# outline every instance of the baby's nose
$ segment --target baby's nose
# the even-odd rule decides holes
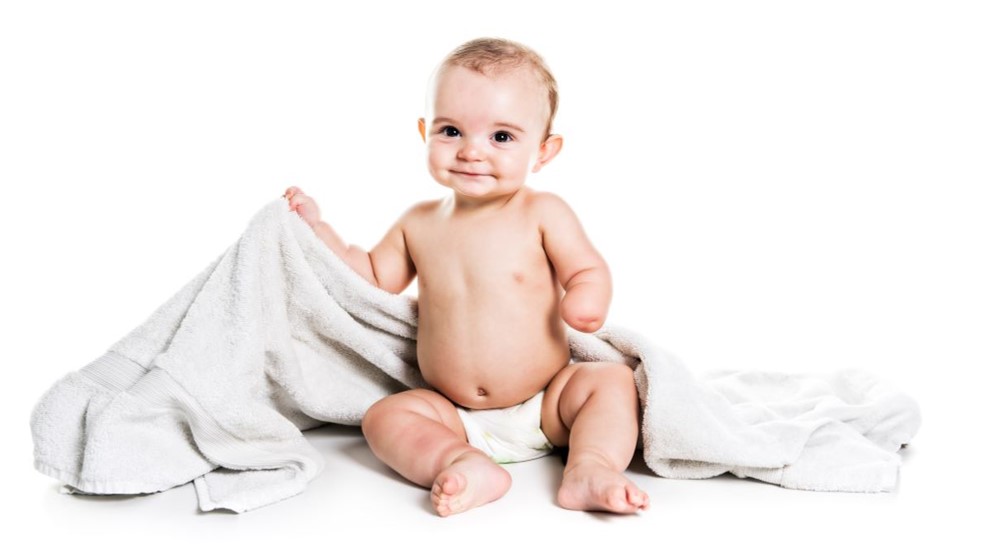
[[[462,142],[458,155],[459,155],[460,159],[467,160],[479,160],[483,159],[485,155],[485,151],[482,145],[475,140],[466,140]]]

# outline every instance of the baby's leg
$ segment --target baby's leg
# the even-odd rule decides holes
[[[549,384],[542,408],[542,427],[549,440],[557,446],[569,445],[569,454],[557,500],[562,507],[575,510],[598,510],[622,513],[632,513],[649,506],[649,497],[623,475],[635,451],[639,429],[639,401],[631,369],[625,365],[609,363],[580,363],[564,368]]]
[[[481,451],[468,444],[463,426],[454,405],[446,398],[433,391],[418,389],[389,396],[374,404],[363,417],[362,428],[371,449],[378,458],[407,479],[419,485],[431,488],[431,498],[437,514],[447,516],[496,500],[505,494],[511,483],[510,475]]]

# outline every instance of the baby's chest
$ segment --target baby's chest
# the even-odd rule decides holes
[[[409,252],[416,267],[420,284],[433,283],[460,284],[466,286],[472,286],[490,283],[542,283],[553,278],[550,263],[542,245],[540,234],[537,229],[531,230],[523,228],[493,232],[457,232],[453,229],[444,229],[440,232],[420,233],[418,237],[408,238]]]

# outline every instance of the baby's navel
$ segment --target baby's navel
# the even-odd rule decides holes
[[[480,387],[480,388],[477,389],[477,395],[480,396],[486,396],[487,392],[485,389]]]

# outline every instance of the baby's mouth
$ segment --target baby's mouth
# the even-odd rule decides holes
[[[453,170],[449,170],[453,173],[469,177],[481,177],[490,176],[489,174],[481,173],[474,173],[463,171]]]

